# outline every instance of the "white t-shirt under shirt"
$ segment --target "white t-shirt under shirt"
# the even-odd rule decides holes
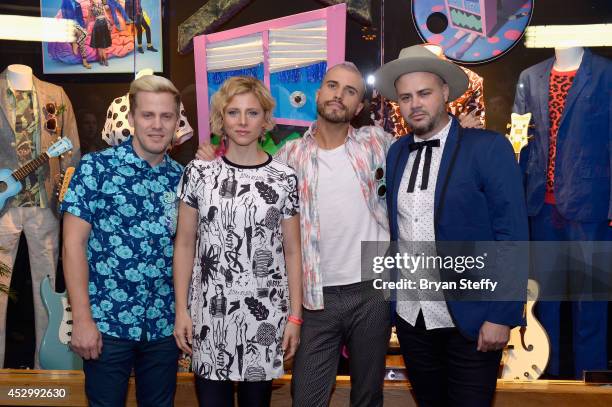
[[[344,145],[331,150],[318,149],[318,174],[317,197],[319,214],[320,236],[320,265],[324,286],[347,285],[361,281],[361,241],[389,241],[389,234],[376,221],[368,208],[357,177],[349,159]]]
[[[290,167],[270,157],[266,163],[256,166],[240,166],[220,158],[209,162],[194,160],[186,166],[177,194],[188,205],[198,210],[198,236],[190,289],[189,306],[194,329],[193,346],[193,369],[196,374],[209,380],[255,381],[273,380],[283,374],[282,339],[289,307],[289,295],[282,243],[281,220],[297,215],[299,207],[296,175]]]

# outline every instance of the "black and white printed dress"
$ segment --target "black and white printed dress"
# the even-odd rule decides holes
[[[193,348],[193,371],[203,378],[212,380],[257,381],[271,380],[283,374],[282,339],[289,307],[289,295],[282,243],[281,221],[297,214],[299,207],[296,175],[291,168],[269,156],[266,163],[256,166],[239,166],[222,157],[209,162],[194,159],[185,169],[177,194],[186,204],[198,209],[198,237],[190,290],[189,307],[194,327]]]

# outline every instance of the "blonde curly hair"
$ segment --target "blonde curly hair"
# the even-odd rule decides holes
[[[235,76],[227,79],[216,93],[212,96],[211,101],[210,118],[211,132],[220,136],[224,134],[223,129],[223,116],[226,108],[234,96],[248,93],[252,93],[260,103],[264,113],[266,125],[264,130],[268,131],[275,127],[275,123],[272,114],[275,106],[275,102],[270,92],[261,81],[255,78],[247,76]]]

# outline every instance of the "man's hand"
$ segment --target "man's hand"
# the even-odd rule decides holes
[[[78,321],[74,321],[70,345],[71,349],[85,360],[98,359],[102,351],[102,337],[95,323],[91,318],[80,322]]]
[[[484,352],[500,350],[505,347],[509,339],[510,328],[507,326],[485,321],[480,329],[478,340],[477,350]]]
[[[175,320],[174,335],[177,345],[181,350],[187,354],[192,355],[192,338],[193,326],[191,318],[186,309],[184,309],[176,312]]]
[[[300,335],[301,327],[296,324],[291,322],[287,322],[284,332],[283,337],[283,341],[282,346],[284,354],[284,360],[288,360],[294,357],[300,342]]]
[[[216,149],[212,144],[208,143],[203,143],[205,144],[200,144],[196,153],[196,158],[202,160],[207,161],[211,161],[215,159],[216,157],[215,153]]]
[[[485,128],[481,120],[480,116],[476,116],[476,110],[473,110],[469,113],[464,113],[460,114],[458,118],[460,122],[461,127],[466,128],[476,128],[480,129]]]

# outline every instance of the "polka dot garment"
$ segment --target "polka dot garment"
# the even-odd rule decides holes
[[[431,165],[427,189],[420,190],[425,159],[420,160],[417,176],[417,184],[414,192],[407,193],[409,180],[417,153],[411,152],[400,184],[398,196],[399,233],[400,239],[404,243],[403,248],[413,247],[415,253],[423,253],[427,256],[435,256],[435,244],[429,245],[423,242],[435,242],[434,212],[435,202],[435,192],[438,174],[446,139],[451,126],[451,121],[437,134],[430,139],[440,139],[440,147],[433,148]],[[430,293],[424,294],[419,291],[403,290],[402,295],[398,295],[397,312],[402,319],[414,326],[420,310],[422,311],[425,323],[427,329],[446,328],[454,326],[442,293]],[[430,269],[419,269],[418,273],[430,281],[440,281],[439,270],[435,270],[436,274]],[[411,247],[409,242],[415,242]]]
[[[115,146],[123,142],[132,134],[133,130],[128,121],[129,103],[129,99],[128,94],[124,96],[114,99],[107,111],[106,122],[102,132],[102,139],[111,146]],[[183,104],[181,102],[179,121],[179,126],[175,134],[173,145],[179,145],[190,139],[193,135],[193,129],[187,121]]]

